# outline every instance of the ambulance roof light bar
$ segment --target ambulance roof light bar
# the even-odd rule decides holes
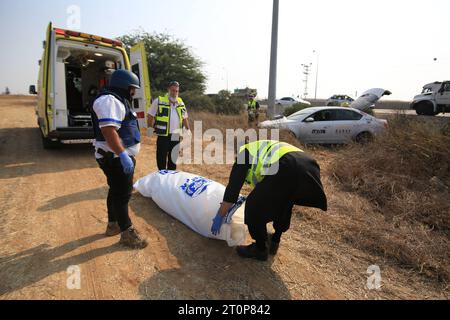
[[[123,43],[120,41],[110,39],[97,36],[84,33],[82,33],[74,31],[56,28],[54,29],[56,33],[56,34],[65,36],[66,37],[79,37],[87,39],[94,42],[97,41],[103,42],[118,47],[123,47]]]

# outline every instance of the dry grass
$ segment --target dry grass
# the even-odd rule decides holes
[[[357,144],[338,149],[333,149],[321,147],[303,146],[287,132],[280,132],[280,140],[296,145],[317,158],[322,167],[324,184],[331,204],[330,215],[323,216],[311,215],[306,210],[306,218],[318,224],[326,226],[336,240],[341,240],[353,247],[383,258],[390,264],[413,270],[445,284],[450,278],[450,269],[448,265],[450,249],[449,229],[450,223],[449,188],[450,183],[449,164],[450,136],[442,128],[442,123],[434,123],[430,128],[430,122],[422,123],[415,119],[399,115],[390,121],[390,129],[386,134],[372,143],[362,146]],[[216,128],[222,131],[232,128],[247,129],[246,115],[234,116],[220,116],[208,113],[191,113],[191,118],[202,121],[204,130]],[[202,170],[226,184],[230,167],[225,167],[219,174],[216,167],[202,166]],[[245,194],[251,190],[244,189]]]
[[[33,107],[36,105],[37,101],[35,96],[15,95],[1,95],[1,103],[5,105],[24,106],[28,106]]]
[[[203,131],[210,129],[219,129],[224,135],[227,129],[242,129],[245,131],[251,128],[248,124],[247,118],[247,114],[243,113],[239,115],[219,115],[207,112],[190,111],[190,115],[191,121],[201,121]],[[299,147],[303,147],[295,137],[287,131],[280,131],[280,140],[290,143]],[[266,115],[262,112],[259,119],[260,123],[266,119]],[[269,139],[270,137],[270,131],[269,133]],[[193,125],[194,123],[190,124]]]
[[[189,116],[192,121],[201,121],[203,130],[214,129],[220,129],[223,133],[227,129],[232,129],[237,128],[248,129],[247,114],[235,115],[220,115],[208,112],[193,111],[189,111]],[[192,126],[195,123],[191,123]]]
[[[191,120],[191,128],[198,125],[194,122],[201,122],[203,133],[210,129],[217,129],[225,136],[227,129],[242,129],[244,133],[249,129],[247,114],[243,113],[239,115],[220,115],[208,112],[190,111],[189,116]],[[216,165],[212,165],[202,164],[200,167],[195,165],[184,165],[183,170],[213,178],[220,183],[227,185],[229,176],[232,166],[232,164],[218,166]],[[301,148],[304,148],[294,136],[287,131],[279,131],[279,140],[286,142]],[[258,130],[256,130],[258,137],[271,138],[271,132],[266,133],[268,136]],[[244,185],[242,191],[243,194],[249,194],[251,190],[250,186]],[[236,137],[234,140],[235,154],[239,148]],[[213,142],[206,139],[203,143],[204,148]],[[260,121],[265,121],[265,114],[261,114],[259,120]],[[255,129],[257,127],[251,127]]]
[[[59,255],[60,248],[77,246],[77,252],[52,263],[42,263],[43,254],[39,251],[3,269],[2,280],[10,292],[3,298],[107,298],[138,298],[138,289],[141,298],[210,298],[339,299],[450,299],[449,286],[444,282],[431,281],[430,277],[441,280],[448,274],[449,248],[448,231],[430,226],[411,217],[404,219],[398,215],[387,221],[380,206],[365,194],[345,186],[335,178],[335,159],[339,158],[347,165],[354,166],[353,162],[373,148],[354,146],[346,148],[302,147],[319,161],[322,171],[322,179],[329,201],[329,211],[325,213],[315,209],[295,207],[291,230],[284,235],[279,255],[267,265],[241,260],[217,242],[199,238],[188,229],[168,218],[154,205],[135,196],[130,207],[136,215],[136,224],[151,238],[151,248],[134,254],[123,251],[102,250],[107,244],[100,240],[78,248],[80,242],[73,239],[97,234],[103,220],[104,204],[97,196],[85,198],[85,191],[95,190],[104,180],[92,174],[92,154],[81,157],[74,171],[72,153],[59,154],[56,168],[48,153],[35,146],[34,132],[19,128],[36,126],[33,112],[34,98],[17,97],[27,108],[18,108],[14,97],[1,98],[0,106],[4,106],[3,115],[6,131],[15,126],[22,146],[10,145],[16,156],[5,159],[8,163],[27,162],[27,158],[39,158],[43,164],[14,172],[14,177],[22,187],[14,189],[5,185],[6,194],[15,194],[6,212],[7,226],[13,232],[2,238],[2,250],[14,254],[26,253],[37,244],[49,242],[54,248],[43,253],[45,262],[46,255]],[[66,261],[85,268],[91,285],[80,293],[60,291],[58,276]],[[225,129],[246,128],[246,116],[219,116],[211,114],[198,114],[190,111],[191,119],[202,120],[204,129],[213,128]],[[232,165],[210,165],[202,164],[180,165],[181,170],[198,174],[226,184]],[[42,215],[37,208],[49,201],[47,192],[53,188],[69,196],[75,195],[75,203],[65,203],[52,209],[65,214]],[[139,177],[154,170],[155,138],[145,137],[138,167]],[[366,290],[367,267],[373,264],[381,266],[383,279],[381,290]],[[53,233],[49,235],[35,230],[16,237],[27,225],[43,225],[40,220],[51,224]],[[91,221],[75,230],[63,220],[80,214]],[[221,279],[210,279],[209,275],[217,270],[227,270],[228,275],[242,274],[237,277],[224,277],[231,285],[221,287]],[[281,140],[297,144],[288,133],[281,133]],[[39,265],[21,278],[22,270],[30,265]],[[73,173],[72,184],[62,183]],[[82,177],[86,175],[91,177],[89,186]],[[39,194],[43,180],[47,187]],[[94,212],[91,216],[84,214],[86,210]],[[112,245],[117,240],[104,240]],[[248,186],[242,193],[251,192]],[[63,202],[71,200],[64,195]],[[218,259],[205,259],[216,255]],[[433,184],[439,189],[437,180]],[[48,170],[49,166],[58,171]],[[443,175],[438,175],[447,183]]]
[[[450,178],[449,162],[450,136],[440,127],[402,116],[398,116],[390,122],[390,128],[386,134],[366,146],[354,145],[342,151],[337,157],[331,168],[332,174],[338,186],[349,192],[355,193],[369,200],[373,207],[373,211],[365,213],[370,217],[365,217],[360,223],[352,222],[346,229],[345,238],[360,248],[369,250],[398,262],[403,266],[412,267],[429,276],[447,282],[450,278],[450,269],[448,263],[450,256],[450,240],[449,236],[450,218],[449,192]]]

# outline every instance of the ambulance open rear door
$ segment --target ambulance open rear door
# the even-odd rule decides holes
[[[151,105],[151,97],[150,84],[149,71],[147,61],[147,56],[145,50],[145,46],[143,42],[141,42],[134,46],[130,50],[130,55],[131,71],[135,73],[139,77],[140,81],[140,89],[136,90],[134,98],[133,106],[138,118],[139,122],[140,128],[147,128],[147,120],[146,122],[147,113]]]

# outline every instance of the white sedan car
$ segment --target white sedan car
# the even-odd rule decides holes
[[[356,109],[343,107],[312,107],[300,111],[288,117],[284,117],[274,120],[260,123],[260,128],[273,129],[286,129],[291,131],[298,139],[304,143],[313,144],[344,144],[353,141],[366,141],[370,139],[375,135],[385,130],[388,124],[386,120],[376,118]]]
[[[275,101],[275,105],[278,105],[284,107],[289,107],[297,103],[302,103],[307,105],[311,105],[311,103],[305,100],[301,99],[295,99],[291,97],[285,97],[281,99]]]

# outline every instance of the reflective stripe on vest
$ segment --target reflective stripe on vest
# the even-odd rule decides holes
[[[287,143],[270,140],[261,140],[242,146],[240,150],[240,153],[245,151],[246,148],[250,154],[251,168],[247,171],[246,182],[254,187],[264,179],[272,165],[280,160],[285,155],[292,152],[303,152],[302,150]]]
[[[163,97],[159,97],[158,100],[159,101],[158,110],[155,119],[155,133],[159,136],[168,136],[170,132],[170,127],[171,107],[168,95]],[[178,104],[176,110],[179,117],[179,128],[177,129],[182,129],[183,119],[183,115],[186,111],[185,105],[181,98],[177,98]]]
[[[256,109],[257,104],[256,100],[252,100],[248,102],[248,108],[251,109]]]

